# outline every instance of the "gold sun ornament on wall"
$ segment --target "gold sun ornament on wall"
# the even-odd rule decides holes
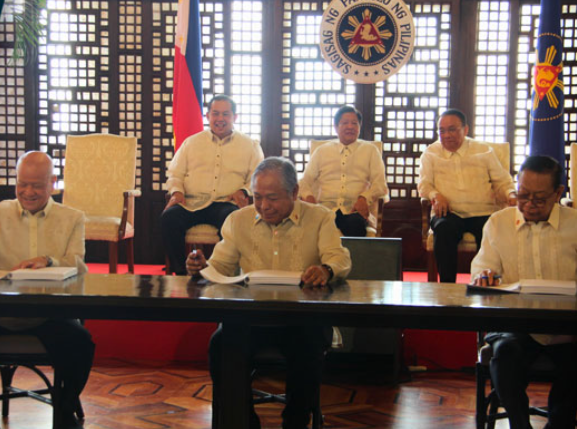
[[[341,33],[342,37],[347,40],[351,40],[348,50],[349,54],[354,54],[361,47],[363,51],[362,56],[367,62],[372,56],[371,50],[373,49],[382,54],[386,53],[386,49],[383,43],[383,39],[388,40],[393,36],[392,32],[387,29],[381,29],[382,26],[386,24],[386,16],[382,15],[378,16],[374,23],[371,19],[372,15],[370,9],[365,9],[362,16],[364,21],[360,22],[356,16],[348,16],[348,22],[354,28],[346,30]]]

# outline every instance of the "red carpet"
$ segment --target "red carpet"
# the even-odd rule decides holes
[[[212,334],[216,328],[216,324],[206,323],[180,322],[161,322],[102,320],[86,320],[86,326],[90,331],[96,346],[96,358],[144,359],[149,360],[188,361],[206,361],[207,357],[208,343]],[[163,265],[135,265],[135,274],[164,275]],[[91,273],[108,273],[108,264],[92,264],[87,264]],[[119,274],[128,273],[127,265],[123,264],[118,267]]]
[[[87,320],[86,325],[93,335],[93,340],[97,345],[96,352],[97,358],[112,358],[166,360],[205,361],[207,357],[208,343],[211,335],[216,328],[216,324],[199,323]],[[404,333],[404,350],[405,362],[409,365],[421,365],[433,369],[445,368],[456,369],[473,366],[476,359],[476,334],[471,332],[418,330],[406,329]],[[164,275],[163,265],[137,265],[135,268],[136,274]],[[427,282],[427,272],[405,272],[403,276],[404,281]],[[108,273],[108,264],[88,264],[90,273]],[[467,283],[471,277],[467,274],[458,274],[458,283]],[[118,273],[128,273],[127,265],[119,265]]]

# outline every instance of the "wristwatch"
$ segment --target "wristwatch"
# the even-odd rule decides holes
[[[334,272],[331,266],[327,264],[322,264],[321,266],[325,268],[328,272],[329,273],[329,277],[328,279],[329,281],[333,278],[334,274]]]
[[[46,267],[51,267],[53,265],[53,261],[51,257],[46,255],[44,256],[46,260]]]

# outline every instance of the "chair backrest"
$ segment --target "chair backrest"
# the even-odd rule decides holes
[[[123,206],[123,192],[133,190],[135,186],[136,160],[137,138],[120,136],[108,134],[91,134],[79,136],[68,135],[65,155],[63,204],[83,211],[90,216],[108,216],[121,217]]]
[[[498,143],[486,142],[492,148],[504,169],[508,172],[510,172],[510,146],[508,142],[504,143]]]
[[[352,280],[402,280],[402,238],[350,237],[341,237],[342,243],[350,252],[352,261],[352,268],[348,278]]]
[[[573,207],[577,209],[577,143],[572,143],[570,149],[570,169],[569,173],[570,177],[570,195],[573,202]]]
[[[311,156],[317,148],[323,144],[334,140],[312,140],[311,139],[309,152]],[[383,151],[383,142],[379,141],[371,141],[377,148],[380,154],[382,155]],[[359,138],[359,141],[366,141],[364,140],[360,140]]]

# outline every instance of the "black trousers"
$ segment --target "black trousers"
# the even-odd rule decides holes
[[[306,326],[280,327],[259,327],[250,327],[250,341],[249,350],[252,357],[256,351],[265,347],[273,347],[279,350],[287,360],[286,391],[287,403],[282,414],[283,422],[282,429],[306,429],[320,392],[321,379],[325,353],[330,345],[332,334],[332,328],[328,327]],[[224,387],[220,377],[222,354],[222,328],[219,328],[212,336],[210,343],[209,352],[210,371],[213,382],[213,429],[219,428],[218,416],[219,408],[219,393]],[[251,398],[250,407],[250,429],[260,429],[260,423]],[[250,385],[245,387],[249,390],[249,397],[252,398]]]
[[[90,334],[77,320],[48,320],[42,324],[36,327],[24,330],[14,331],[0,327],[0,333],[4,335],[33,335],[37,336],[46,349],[53,362],[54,366],[62,374],[63,385],[61,407],[62,415],[65,421],[71,419],[77,408],[79,397],[88,379],[92,365],[95,347]]]
[[[509,333],[492,333],[487,335],[486,341],[492,345],[494,355],[490,364],[491,375],[500,401],[508,413],[511,429],[530,429],[529,412],[529,400],[525,391],[528,385],[528,375],[530,366],[540,354],[546,354],[554,365],[553,381],[549,395],[548,402],[549,419],[545,429],[571,429],[575,427],[575,419],[577,408],[577,343],[568,343],[546,346],[542,345],[533,339],[529,334]]]
[[[434,233],[434,252],[437,264],[439,274],[440,282],[446,282],[453,283],[456,281],[458,261],[457,257],[457,253],[458,244],[461,240],[465,231],[474,234],[478,250],[480,247],[483,227],[490,216],[483,216],[466,218],[462,218],[452,213],[448,213],[445,217],[440,217],[433,216],[431,219],[431,226]]]
[[[186,268],[185,263],[187,255],[185,253],[185,236],[188,229],[196,225],[203,224],[209,224],[220,230],[227,216],[239,208],[235,204],[227,202],[214,202],[209,206],[201,210],[192,212],[179,205],[173,206],[163,212],[161,216],[161,223],[162,237],[165,250],[169,259],[171,270],[178,275],[186,275]]]
[[[341,212],[339,209],[335,214],[336,214],[335,222],[337,227],[341,232],[343,236],[362,237],[366,236],[367,220],[358,213],[356,212],[346,215]]]

